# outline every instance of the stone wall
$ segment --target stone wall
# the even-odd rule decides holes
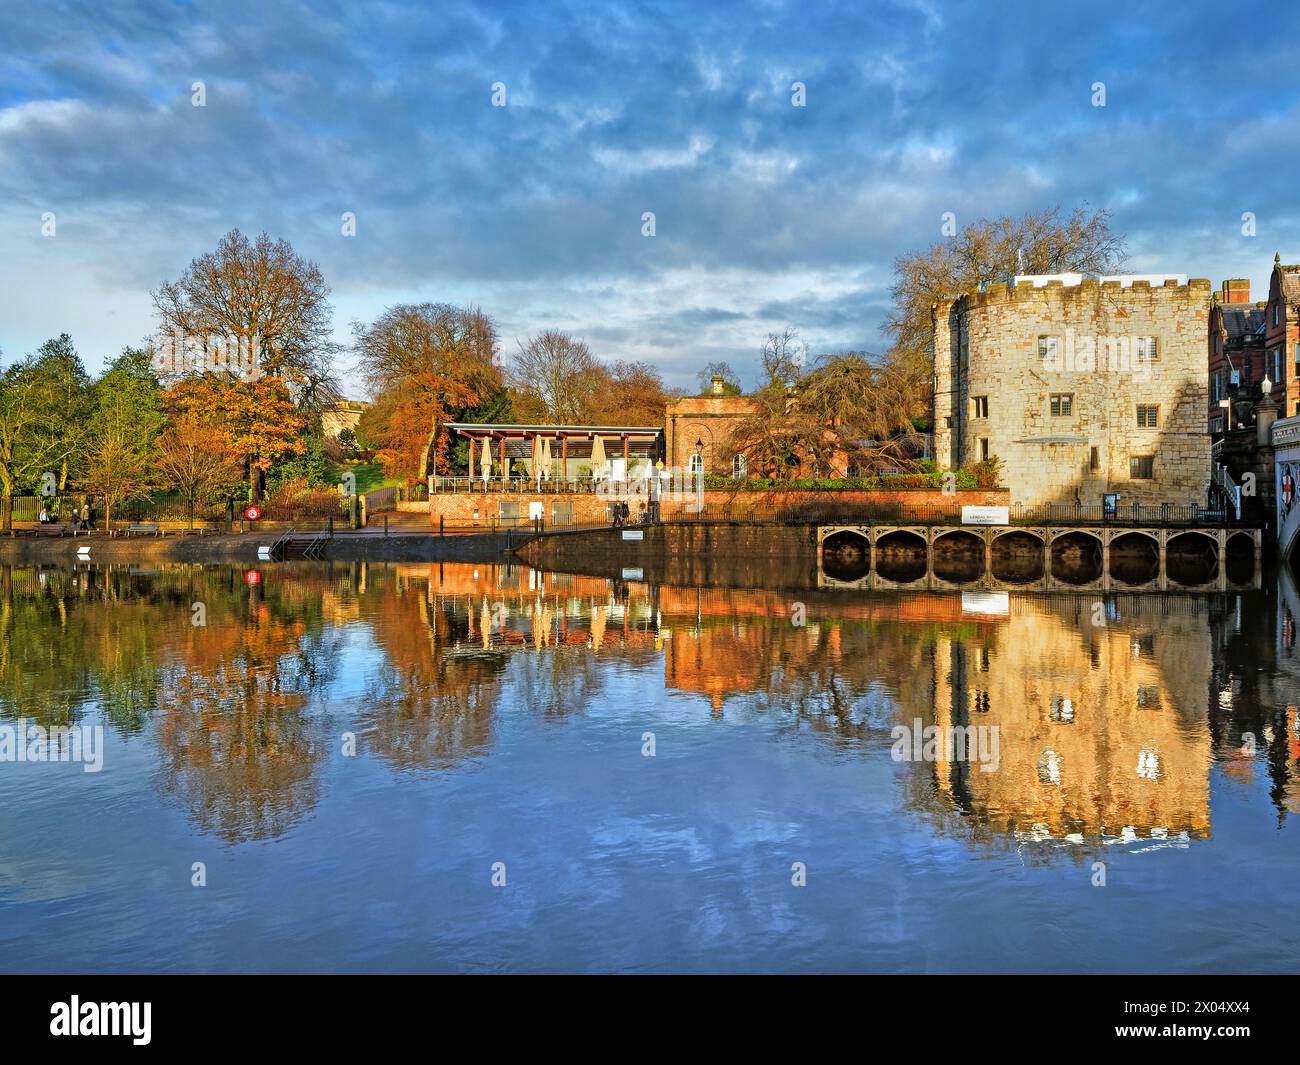
[[[716,583],[742,587],[816,587],[817,555],[815,525],[778,526],[740,523],[712,524],[650,526],[641,531],[641,540],[623,540],[623,529],[595,529],[548,535],[531,540],[515,551],[520,559],[537,568],[626,578],[636,570],[642,579],[654,582],[668,580],[681,584]]]
[[[984,291],[942,301],[934,307],[935,449],[940,465],[970,465],[988,454],[1002,460],[1003,478],[1016,502],[1030,504],[1050,502],[1100,504],[1107,493],[1120,494],[1124,503],[1204,504],[1210,476],[1209,439],[1204,429],[1207,405],[1206,356],[1210,286],[1208,281],[1152,283],[1085,280],[1077,285],[993,284]],[[1157,354],[1149,360],[1138,355],[1136,340],[1154,336]],[[1155,426],[1138,425],[1138,405],[1158,407]],[[1150,456],[1151,478],[1135,476],[1130,459]],[[1069,413],[1053,413],[1052,396],[1070,396]],[[1048,357],[1041,355],[1040,338],[1048,338]]]

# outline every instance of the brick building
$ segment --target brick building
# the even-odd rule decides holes
[[[1266,372],[1273,386],[1271,396],[1286,417],[1300,413],[1300,350],[1300,265],[1283,265],[1276,254],[1268,295],[1264,308],[1264,330],[1263,341]]]
[[[714,377],[710,394],[676,399],[668,404],[665,416],[665,440],[666,462],[671,468],[692,471],[699,469],[709,475],[744,477],[748,473],[746,461],[730,444],[736,423],[756,410],[754,400],[743,395],[726,393],[722,377]]]
[[[1218,434],[1241,423],[1242,419],[1249,417],[1250,397],[1258,398],[1259,384],[1265,376],[1264,303],[1251,304],[1250,283],[1247,279],[1226,280],[1210,311],[1208,344],[1209,350],[1207,426],[1210,434]],[[1236,406],[1225,408],[1225,401]]]
[[[1167,275],[1089,279],[1076,275],[1026,276],[940,301],[933,307],[935,391],[934,454],[940,466],[960,467],[996,456],[1014,502],[1102,504],[1109,495],[1137,504],[1206,504],[1210,472],[1205,338],[1210,307],[1210,282]]]

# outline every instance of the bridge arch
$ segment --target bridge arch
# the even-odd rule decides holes
[[[1210,583],[1217,577],[1220,563],[1217,535],[1201,530],[1188,530],[1169,537],[1165,546],[1166,561],[1165,565],[1166,573],[1170,580],[1185,586],[1196,586]]]
[[[985,541],[980,535],[965,529],[950,529],[935,535],[931,545],[932,562],[930,567],[937,578],[952,583],[966,583],[978,580],[984,574]]]
[[[1043,535],[1035,531],[1024,529],[1012,529],[994,535],[991,547],[991,575],[997,580],[1011,584],[1028,584],[1042,579],[1044,572],[1045,541]]]
[[[1084,585],[1100,579],[1103,574],[1103,556],[1102,541],[1095,532],[1081,529],[1072,529],[1060,532],[1052,537],[1050,548],[1052,576],[1066,584],[1075,585]]]
[[[1222,564],[1228,581],[1237,584],[1249,584],[1255,573],[1255,538],[1249,533],[1238,530],[1229,534],[1224,545]]]
[[[821,545],[823,574],[832,579],[849,582],[858,581],[869,574],[872,561],[872,545],[865,532],[855,529],[840,529],[825,537]]]
[[[877,536],[874,546],[875,570],[881,577],[897,583],[910,583],[925,577],[927,570],[927,556],[930,548],[923,533],[911,529],[895,528]]]
[[[1109,575],[1124,584],[1134,586],[1147,584],[1160,579],[1160,542],[1157,534],[1150,530],[1132,530],[1114,535],[1109,542]]]

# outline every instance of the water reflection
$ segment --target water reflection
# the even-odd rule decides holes
[[[17,967],[99,969],[112,957],[144,969],[700,968],[1037,969],[1090,967],[1240,969],[1294,966],[1295,933],[1233,923],[1245,891],[1269,911],[1286,904],[1300,882],[1292,816],[1300,811],[1300,665],[1295,644],[1300,597],[1289,572],[1254,589],[1207,594],[870,591],[819,588],[816,571],[743,559],[732,569],[694,559],[645,568],[650,580],[453,564],[289,564],[253,571],[224,567],[0,569],[0,726],[103,724],[109,733],[102,774],[0,762],[0,942]],[[895,760],[897,736],[961,729],[997,737],[995,765],[938,745],[931,758]],[[482,884],[499,858],[522,889],[504,905]],[[198,896],[188,887],[191,861],[209,861],[216,892]],[[1088,869],[1102,855],[1123,890],[1094,893]],[[72,905],[89,931],[74,944],[56,934]],[[793,860],[807,862],[816,890],[790,895]],[[1191,913],[1199,931],[1193,958],[1181,933]],[[1133,928],[1150,929],[1142,954],[1129,953]],[[1004,942],[1022,924],[1035,934]]]
[[[770,714],[842,751],[865,757],[867,738],[899,725],[995,727],[1001,739],[997,771],[941,757],[908,765],[900,785],[910,809],[937,815],[971,837],[1091,841],[1112,838],[1206,838],[1213,832],[1209,777],[1216,758],[1234,780],[1266,786],[1279,820],[1298,810],[1300,763],[1294,618],[1300,609],[1288,574],[1275,594],[1052,596],[782,592],[541,573],[519,566],[357,564],[274,568],[252,583],[235,568],[174,567],[143,575],[126,568],[0,570],[0,716],[69,725],[94,712],[124,736],[146,731],[158,752],[158,788],[200,828],[228,841],[278,838],[318,804],[323,759],[354,729],[362,748],[396,770],[447,770],[493,754],[497,716],[520,711],[549,720],[587,714],[607,700],[613,665],[661,668],[664,692],[702,697],[713,718]],[[344,665],[359,628],[372,644],[364,667]]]

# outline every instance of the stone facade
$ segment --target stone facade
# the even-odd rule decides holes
[[[1208,405],[1205,359],[1211,284],[1205,280],[1081,279],[1077,283],[1021,277],[1013,284],[991,284],[983,291],[945,299],[934,306],[935,456],[940,465],[959,468],[992,456],[1002,461],[1002,477],[1016,503],[1102,503],[1106,495],[1119,495],[1123,503],[1205,505],[1210,475],[1209,439],[1204,416]]]

